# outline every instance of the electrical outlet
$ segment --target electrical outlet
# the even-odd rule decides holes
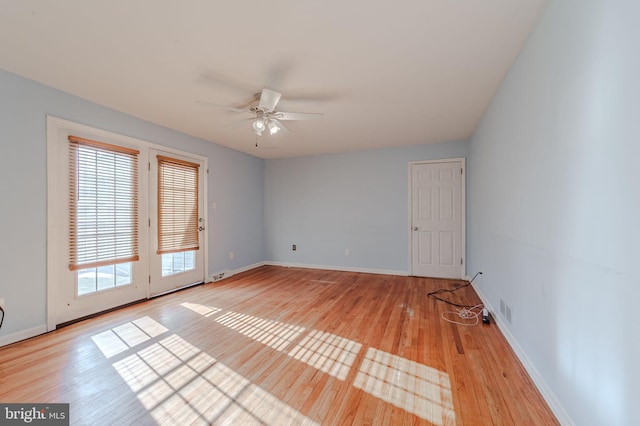
[[[235,255],[233,251],[230,251],[229,254],[229,259],[232,260],[235,258]]]
[[[3,309],[5,309],[5,299],[4,297],[0,297],[0,307]]]
[[[506,315],[505,310],[505,304],[504,300],[500,299],[500,313],[504,316]]]
[[[346,249],[345,250],[345,256],[350,256],[350,249],[348,248]]]
[[[297,250],[297,248],[296,244],[293,244],[292,246],[292,250],[295,251]]]

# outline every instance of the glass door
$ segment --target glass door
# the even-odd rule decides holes
[[[157,150],[149,150],[150,186],[150,249],[150,296],[158,295],[175,289],[204,281],[204,240],[205,236],[203,183],[204,179],[204,164],[200,159]]]
[[[56,309],[55,323],[60,324],[147,297],[147,282],[146,244],[140,244],[146,237],[145,229],[141,226],[139,218],[147,212],[140,200],[139,184],[144,154],[135,146],[128,146],[70,135],[60,144],[57,153],[61,161],[66,156],[65,162],[57,163],[56,188],[67,188],[68,194],[51,210],[60,221],[56,225],[59,248],[57,281],[61,284],[55,291]]]

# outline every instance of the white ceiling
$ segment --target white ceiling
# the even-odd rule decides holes
[[[274,0],[270,1],[160,0],[107,1],[103,0],[1,0],[0,13],[0,68],[132,115],[201,138],[264,158],[275,158],[469,139],[498,87],[534,25],[547,0],[403,0],[392,2],[356,0]],[[325,117],[315,121],[285,122],[292,134],[259,137],[259,148],[249,122],[240,127],[224,127],[247,116],[194,103],[199,100],[237,107],[265,87],[283,93],[278,109],[295,112],[321,112]]]

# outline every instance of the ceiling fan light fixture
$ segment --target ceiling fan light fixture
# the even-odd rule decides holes
[[[274,135],[280,131],[281,129],[277,122],[273,121],[274,120],[269,120],[268,125],[270,135]]]
[[[263,118],[259,116],[254,122],[252,126],[254,130],[257,135],[261,135],[264,130],[265,130],[265,123]]]
[[[253,104],[252,106],[241,108],[229,107],[204,101],[197,101],[197,103],[207,104],[211,106],[218,107],[235,112],[246,114],[251,114],[252,116],[241,120],[226,127],[234,127],[239,124],[245,125],[251,122],[251,126],[256,136],[262,136],[265,130],[269,131],[268,135],[274,135],[280,132],[290,134],[292,133],[282,121],[308,120],[321,117],[322,113],[289,112],[279,111],[276,109],[281,96],[279,92],[264,88],[261,92],[257,93],[255,97],[259,101],[258,105]]]

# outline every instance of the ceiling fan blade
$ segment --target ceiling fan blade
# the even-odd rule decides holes
[[[273,111],[275,108],[281,97],[281,94],[272,90],[264,88],[262,91],[258,108],[262,109],[266,111]]]
[[[252,113],[249,110],[236,108],[224,105],[217,104],[206,101],[199,100],[194,102],[196,103],[196,104],[209,106],[217,108],[235,112],[248,113]]]
[[[280,129],[284,132],[282,133],[291,134],[291,131],[281,122],[278,119],[272,118],[270,120],[275,122],[280,128]]]
[[[320,118],[325,114],[319,113],[305,113],[283,112],[275,112],[273,116],[280,120],[310,120]]]

